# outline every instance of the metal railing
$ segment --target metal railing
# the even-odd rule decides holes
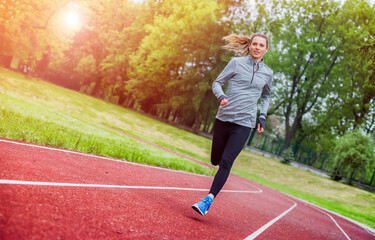
[[[319,151],[303,145],[291,142],[290,146],[292,147],[294,155],[294,161],[325,172],[329,175],[331,175],[334,169],[335,165],[334,160],[334,156],[325,152]],[[247,143],[247,145],[265,152],[273,154],[281,157],[283,153],[282,150],[284,143],[284,139],[277,138],[263,133],[261,134],[257,133],[253,130]],[[353,177],[353,180],[360,183],[371,187],[375,187],[375,168],[373,169],[366,168],[361,171],[356,171]],[[342,177],[347,177],[348,173],[344,173]]]

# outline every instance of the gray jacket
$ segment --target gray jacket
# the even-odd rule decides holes
[[[259,63],[250,56],[232,58],[232,59],[212,84],[212,89],[219,102],[224,98],[228,98],[228,104],[224,106],[220,106],[217,113],[216,118],[222,121],[231,122],[254,129],[256,124],[257,106],[258,99],[261,97],[260,113],[262,118],[266,118],[269,105],[270,89],[273,78],[273,72],[269,67],[264,64],[263,60]],[[228,82],[227,94],[223,93],[222,86]],[[257,71],[257,64],[259,64],[259,67]]]

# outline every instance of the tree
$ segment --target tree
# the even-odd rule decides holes
[[[367,165],[372,165],[375,160],[375,147],[373,142],[371,138],[363,134],[362,134],[360,130],[355,130],[347,134],[342,137],[337,141],[336,146],[333,151],[335,155],[335,171],[333,175],[334,177],[340,172],[344,174],[347,173],[348,179],[348,184],[352,184],[352,179],[355,172],[365,169]]]
[[[151,1],[146,1],[140,4],[135,5],[127,9],[132,14],[127,14],[126,23],[122,29],[118,30],[111,30],[111,41],[108,42],[107,48],[109,53],[105,59],[100,64],[100,71],[107,73],[105,77],[108,83],[106,86],[108,92],[118,97],[118,101],[117,104],[129,107],[133,107],[134,101],[130,91],[125,88],[130,78],[130,58],[138,49],[142,40],[146,36],[145,25],[153,23],[153,18],[159,8],[159,3]]]
[[[164,1],[159,14],[154,17],[153,25],[147,25],[147,34],[142,41],[138,51],[131,56],[132,75],[127,88],[137,100],[143,111],[157,115],[161,115],[168,119],[172,115],[182,123],[191,127],[206,118],[206,114],[211,109],[209,97],[213,80],[211,75],[217,66],[222,63],[220,45],[225,29],[219,22],[222,15],[222,6],[215,1],[195,1]]]
[[[340,9],[338,3],[324,0],[310,0],[297,2],[292,1],[284,6],[281,6],[285,12],[282,19],[270,25],[275,28],[271,29],[273,40],[272,50],[269,54],[268,63],[274,71],[274,94],[275,103],[274,108],[279,114],[283,116],[285,122],[286,136],[285,143],[283,149],[287,148],[294,137],[298,136],[297,142],[301,142],[306,135],[296,133],[301,133],[304,117],[314,111],[320,111],[324,104],[324,100],[330,92],[334,91],[333,87],[338,73],[334,71],[336,65],[340,57],[341,43],[339,38],[334,34],[337,25],[342,23],[337,22],[337,16]]]
[[[303,122],[303,130],[298,133],[306,136],[302,143],[311,147],[328,152],[335,143],[336,135],[343,136],[348,131],[358,128],[369,134],[375,131],[375,126],[375,53],[374,49],[375,43],[375,39],[374,32],[375,24],[374,20],[375,8],[364,1],[346,1],[337,16],[338,24],[335,30],[335,34],[340,40],[340,56],[333,71],[336,78],[332,83],[333,87],[332,91],[328,94],[322,105],[322,111],[317,109],[313,110],[308,120]]]
[[[347,25],[337,27],[338,34],[341,38],[343,43],[341,61],[337,70],[341,73],[339,84],[335,86],[336,90],[328,99],[328,109],[326,118],[331,118],[331,125],[340,135],[344,134],[347,129],[361,128],[368,133],[374,132],[375,128],[375,29],[375,20],[373,16],[375,15],[375,6],[371,6],[363,0],[359,0],[344,3],[340,17]]]
[[[114,103],[119,103],[120,94],[116,92],[121,84],[126,74],[126,67],[122,63],[123,56],[130,53],[124,51],[122,46],[129,46],[129,42],[134,41],[130,36],[124,36],[124,30],[133,24],[137,15],[141,15],[143,9],[137,4],[131,1],[122,1],[118,0],[114,1],[92,0],[93,1],[81,0],[76,4],[79,4],[81,13],[84,18],[84,24],[81,30],[76,33],[69,49],[65,51],[63,55],[55,57],[50,75],[61,77],[61,81],[71,79],[80,90],[91,95],[110,101]]]
[[[28,0],[23,1],[15,0],[3,0],[0,6],[0,51],[2,55],[10,56],[14,59],[29,65],[35,71],[36,66],[38,61],[44,57],[42,65],[48,65],[48,58],[46,54],[54,53],[57,54],[63,50],[69,42],[66,37],[65,33],[61,29],[57,20],[58,12],[70,1]],[[45,66],[39,69],[44,70]]]
[[[334,86],[338,84],[340,73],[337,69],[337,65],[342,59],[343,41],[337,34],[337,26],[345,26],[345,20],[341,19],[340,3],[326,0],[305,0],[303,1],[258,1],[252,6],[253,10],[240,21],[247,28],[241,31],[251,33],[257,31],[266,33],[270,40],[270,50],[265,57],[265,62],[274,70],[274,79],[272,89],[272,101],[267,115],[275,114],[284,121],[286,134],[283,149],[287,149],[292,140],[300,143],[309,136],[316,124],[313,117],[327,109],[326,99],[336,90]]]

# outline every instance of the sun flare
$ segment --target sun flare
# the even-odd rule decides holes
[[[70,9],[69,9],[65,11],[62,16],[63,23],[67,28],[78,31],[81,28],[82,24],[81,18],[79,13],[77,11]]]

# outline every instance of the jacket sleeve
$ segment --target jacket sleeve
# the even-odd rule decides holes
[[[223,99],[228,97],[226,95],[223,91],[222,86],[226,84],[235,74],[236,70],[236,61],[234,57],[227,65],[214,82],[213,82],[212,86],[212,90],[214,94],[218,100],[219,102]]]
[[[266,119],[267,115],[267,111],[268,111],[270,95],[271,91],[271,87],[273,79],[273,72],[272,72],[269,80],[265,86],[264,85],[263,90],[261,96],[260,114],[260,118],[262,118]]]

